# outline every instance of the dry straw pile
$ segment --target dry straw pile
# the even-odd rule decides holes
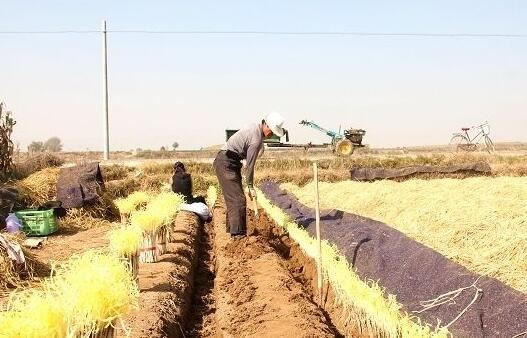
[[[15,183],[15,187],[21,192],[24,202],[30,207],[38,207],[45,203],[56,198],[56,186],[60,168],[47,168],[34,173],[22,180]]]
[[[427,180],[411,180],[403,182],[381,181],[370,183],[362,183],[350,181],[319,184],[321,207],[339,209],[385,222],[416,240],[434,249],[449,258],[480,274],[492,276],[520,291],[527,293],[527,225],[527,177],[477,177],[461,180],[449,179]],[[313,183],[301,188],[288,183],[281,186],[296,195],[301,202],[309,206],[314,204]]]

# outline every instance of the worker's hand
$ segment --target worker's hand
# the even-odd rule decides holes
[[[251,200],[256,199],[256,192],[254,188],[252,187],[248,187],[248,191],[249,197]]]

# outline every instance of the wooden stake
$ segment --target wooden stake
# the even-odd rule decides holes
[[[321,247],[320,224],[320,209],[319,202],[318,179],[318,169],[316,161],[313,165],[314,176],[315,192],[315,209],[316,225],[317,247],[317,281],[319,293],[320,300],[320,304],[322,307],[323,297],[323,291],[322,268],[322,256]]]

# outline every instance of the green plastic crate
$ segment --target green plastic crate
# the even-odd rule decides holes
[[[20,220],[23,226],[22,230],[26,233],[27,236],[45,236],[53,233],[58,230],[58,221],[54,213],[52,208],[48,210],[26,210],[16,211],[15,214]]]

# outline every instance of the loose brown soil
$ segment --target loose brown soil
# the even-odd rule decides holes
[[[286,264],[264,237],[257,236],[251,223],[248,231],[256,235],[233,241],[225,231],[225,217],[223,208],[216,208],[214,214],[216,265],[216,286],[215,291],[217,304],[216,317],[219,335],[229,337],[332,337],[336,336],[331,324],[326,318],[322,310],[313,302],[301,284],[297,282],[289,272]]]
[[[108,247],[109,241],[107,234],[111,227],[109,224],[89,229],[65,228],[60,228],[57,233],[49,236],[44,239],[40,248],[30,249],[30,251],[41,265],[49,267],[52,262],[60,262],[65,261],[75,254],[77,254],[93,248]],[[49,276],[49,271],[43,271],[37,275],[43,277]]]

